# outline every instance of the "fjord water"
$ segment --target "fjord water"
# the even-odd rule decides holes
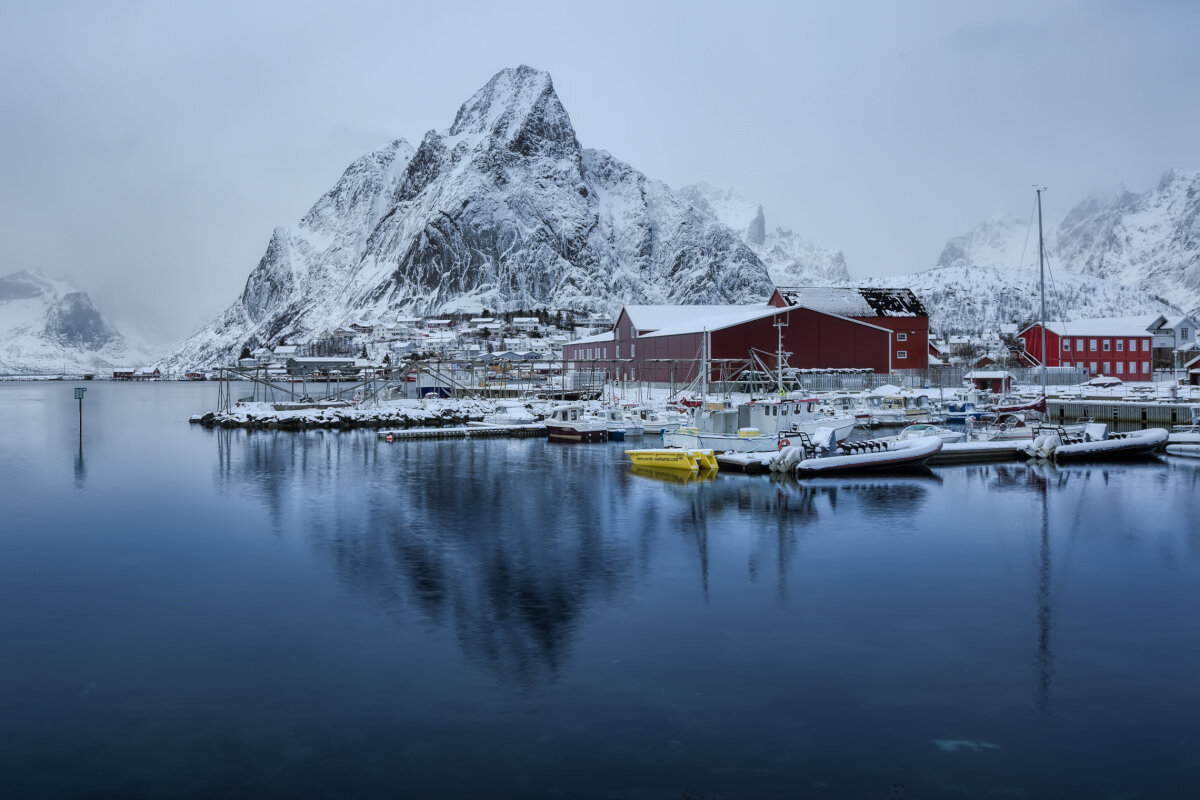
[[[1172,459],[1122,466],[945,468],[925,476],[784,481],[725,473],[710,482],[676,482],[631,474],[620,445],[555,445],[539,439],[383,443],[370,432],[208,431],[185,422],[215,403],[213,385],[88,383],[81,448],[71,383],[0,383],[0,501],[0,796],[29,798],[516,797],[628,798],[961,797],[1193,797],[1200,763],[1200,533],[1196,518],[1200,463]]]

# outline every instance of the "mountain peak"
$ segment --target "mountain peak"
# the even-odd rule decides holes
[[[501,144],[528,156],[564,145],[577,151],[578,145],[572,124],[556,93],[549,73],[523,65],[515,68],[506,68],[495,75],[479,90],[461,106],[448,132],[449,137],[488,136]]]

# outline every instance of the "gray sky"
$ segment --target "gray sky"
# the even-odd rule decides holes
[[[204,324],[235,300],[277,225],[293,225],[356,156],[396,136],[417,144],[426,129],[448,127],[459,104],[501,68],[524,63],[550,71],[583,146],[601,148],[672,187],[705,180],[764,203],[768,224],[789,226],[825,247],[842,248],[854,275],[901,273],[933,266],[945,242],[994,212],[1028,215],[1033,182],[1049,185],[1046,214],[1053,219],[1093,190],[1148,189],[1167,167],[1197,168],[1198,99],[1200,4],[1162,0],[1063,2],[577,3],[25,2],[0,3],[0,108],[0,230],[4,243],[0,274],[31,267],[73,278],[122,329],[170,344]]]

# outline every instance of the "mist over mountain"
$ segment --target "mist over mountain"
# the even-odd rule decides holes
[[[93,372],[120,366],[139,367],[149,362],[151,356],[142,346],[128,342],[110,321],[96,308],[87,293],[78,291],[65,280],[48,278],[38,273],[22,270],[0,278],[0,374],[52,374]]]

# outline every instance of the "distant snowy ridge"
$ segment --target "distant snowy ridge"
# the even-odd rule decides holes
[[[78,291],[65,280],[47,278],[41,274],[22,270],[0,278],[0,374],[42,374],[85,373],[119,366],[142,367],[153,358],[147,351],[127,341],[107,318],[100,313],[86,293]]]
[[[843,253],[823,248],[793,231],[780,227],[768,230],[763,206],[752,203],[732,190],[716,188],[704,183],[681,187],[680,194],[739,234],[766,266],[774,284],[786,286],[808,285],[817,286],[845,286],[853,282],[846,265]]]
[[[241,297],[220,317],[171,353],[166,363],[177,368],[229,363],[241,347],[307,335],[352,321],[383,322],[399,316],[464,311],[546,308],[615,313],[623,304],[762,302],[773,286],[766,266],[755,250],[708,211],[603,151],[582,149],[547,73],[523,67],[501,71],[462,105],[448,130],[427,132],[416,149],[399,139],[357,160],[294,228],[277,228],[259,265],[251,272]]]
[[[1040,308],[1036,222],[995,216],[980,223],[967,233],[948,240],[935,268],[911,274],[868,279],[867,285],[905,285],[917,292],[926,303],[934,330],[953,332],[993,330],[1002,323],[1025,323],[1039,318]],[[1103,251],[1104,232],[1120,224],[1123,215],[1135,202],[1138,196],[1126,193],[1105,204],[1089,199],[1068,214],[1060,225],[1048,225],[1044,235],[1047,266],[1047,318],[1074,320],[1084,318],[1117,317],[1141,314],[1178,314],[1190,297],[1161,276],[1145,281],[1138,274],[1105,272],[1077,254],[1084,242],[1094,250]]]

